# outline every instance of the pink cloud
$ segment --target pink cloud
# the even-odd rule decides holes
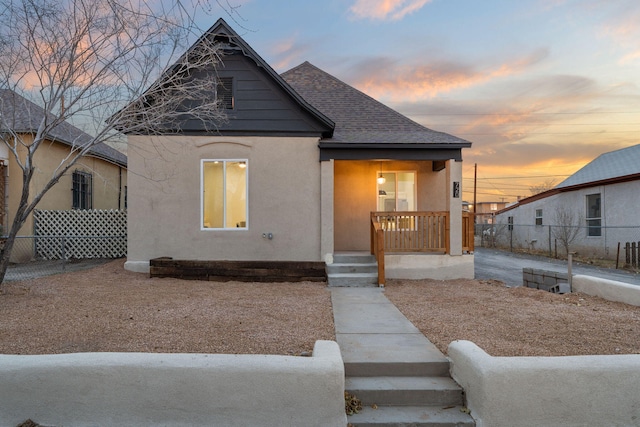
[[[356,0],[355,4],[349,9],[357,19],[384,20],[400,20],[405,16],[414,12],[420,9],[432,0]]]
[[[495,79],[518,74],[547,57],[548,53],[546,49],[540,49],[525,57],[512,61],[479,69],[469,65],[450,62],[438,62],[422,65],[402,65],[385,58],[376,58],[359,63],[355,68],[353,81],[356,87],[375,98],[392,101],[416,101],[422,99],[435,97],[440,94],[485,83]]]

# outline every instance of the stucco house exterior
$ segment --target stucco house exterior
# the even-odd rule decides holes
[[[618,252],[618,243],[640,241],[640,221],[637,214],[640,210],[640,145],[635,145],[630,147],[602,154],[554,188],[524,199],[496,213],[496,222],[502,230],[498,232],[503,245],[510,238],[514,247],[525,247],[543,250],[550,248],[554,251],[558,239],[556,230],[567,229],[574,229],[577,234],[571,245],[571,250],[585,256],[615,259]],[[573,220],[559,218],[559,213],[569,214]]]
[[[219,78],[220,95],[224,97],[228,122],[219,124],[214,132],[196,121],[187,121],[185,126],[163,135],[128,134],[130,171],[129,238],[127,270],[149,272],[150,260],[166,256],[177,260],[213,260],[267,262],[333,263],[336,252],[371,252],[373,223],[383,229],[389,245],[385,244],[387,270],[419,272],[426,277],[473,277],[472,232],[468,216],[463,220],[461,196],[462,150],[471,146],[471,142],[423,127],[307,62],[279,75],[221,18],[203,37],[215,37],[223,46],[222,66],[210,71],[212,78]]]
[[[100,143],[96,145],[45,195],[36,209],[47,210],[94,209],[126,209],[127,171],[127,156],[105,144]],[[47,138],[46,144],[42,145],[35,154],[34,161],[37,167],[30,186],[30,201],[39,192],[50,179],[54,170],[66,159],[73,147],[81,146],[92,140],[90,136],[67,122],[62,122]],[[45,113],[43,109],[10,89],[0,89],[0,129],[10,129],[17,133],[26,145],[32,140]],[[5,144],[0,144],[0,223],[4,232],[12,222],[19,203],[22,191],[22,170]],[[21,236],[34,235],[33,217],[31,214],[17,235]],[[14,248],[11,260],[19,259],[18,248]],[[18,144],[22,160],[27,148]]]

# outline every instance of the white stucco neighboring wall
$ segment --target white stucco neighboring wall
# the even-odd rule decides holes
[[[569,427],[598,426],[639,426],[640,420],[640,355],[581,356],[559,357],[491,357],[471,341],[454,341],[449,345],[448,355],[452,362],[451,372],[453,377],[465,390],[466,404],[478,426],[504,427],[565,426]]]
[[[605,185],[599,185],[560,193],[519,205],[496,216],[498,231],[498,243],[504,246],[509,246],[510,234],[507,228],[508,217],[513,217],[513,247],[546,251],[550,250],[555,251],[556,237],[549,233],[549,225],[559,225],[555,219],[555,211],[560,208],[572,210],[580,221],[581,229],[570,250],[575,251],[582,256],[616,259],[618,242],[623,246],[626,242],[640,239],[640,224],[636,213],[640,211],[640,198],[635,196],[640,193],[640,180]],[[601,236],[587,236],[586,229],[586,195],[601,194]],[[542,226],[536,225],[535,221],[537,209],[542,209]],[[558,242],[558,250],[565,255],[560,242]]]
[[[316,341],[312,357],[262,355],[111,353],[88,353],[45,355],[0,355],[0,426],[16,426],[29,418],[43,425],[69,426],[90,425],[113,426],[297,426],[345,426],[347,422],[344,407],[344,368],[338,344],[332,341]]]
[[[128,193],[128,260],[125,268],[144,272],[149,260],[158,257],[197,260],[253,260],[324,261],[321,246],[327,251],[333,242],[326,240],[322,242],[321,224],[331,219],[321,215],[321,166],[318,156],[318,137],[257,137],[129,136],[129,165],[130,175]],[[202,230],[200,212],[200,163],[202,159],[246,159],[248,164],[248,229]],[[323,179],[326,186],[330,183],[325,170]]]

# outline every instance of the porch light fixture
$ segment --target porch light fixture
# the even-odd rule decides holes
[[[378,177],[377,179],[377,183],[380,185],[384,184],[386,181],[386,180],[381,171],[382,167],[382,161],[381,163],[380,172]]]

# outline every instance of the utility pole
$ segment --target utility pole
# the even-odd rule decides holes
[[[474,166],[474,182],[473,203],[474,224],[476,224],[477,202],[477,163],[475,163]]]

